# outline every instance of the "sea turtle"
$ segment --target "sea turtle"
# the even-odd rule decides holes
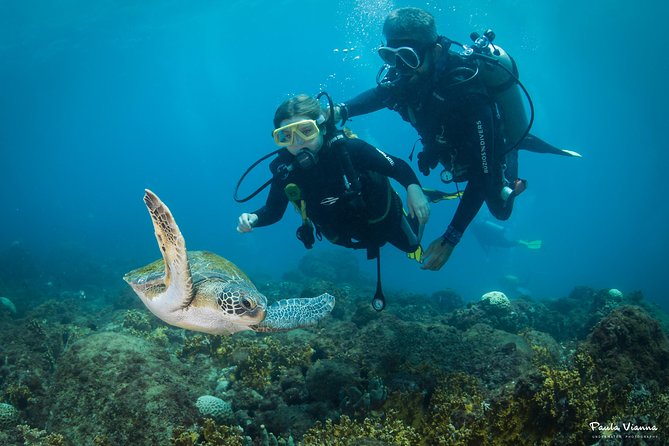
[[[126,274],[123,278],[133,289],[150,311],[167,323],[181,328],[213,334],[231,334],[243,330],[266,331],[282,331],[314,324],[329,314],[335,303],[334,297],[326,293],[313,298],[297,298],[282,300],[268,306],[266,297],[260,293],[246,275],[231,262],[213,253],[202,251],[187,251],[184,239],[169,209],[154,193],[147,189],[143,198],[152,219],[156,236],[163,258]]]

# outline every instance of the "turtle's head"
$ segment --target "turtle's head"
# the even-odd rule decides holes
[[[222,312],[221,317],[228,321],[238,325],[251,326],[255,325],[263,321],[266,315],[267,301],[266,297],[254,288],[243,283],[224,281],[211,281],[201,285],[197,293],[213,297],[217,309]]]

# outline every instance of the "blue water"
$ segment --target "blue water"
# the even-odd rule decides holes
[[[325,89],[339,102],[371,86],[381,61],[373,50],[381,42],[381,23],[388,10],[403,6],[421,6],[435,15],[440,33],[465,42],[470,32],[494,28],[498,43],[514,56],[537,109],[533,133],[558,146],[582,152],[582,160],[521,152],[520,171],[530,187],[517,201],[512,219],[504,224],[510,237],[543,240],[542,250],[500,249],[486,253],[469,232],[441,272],[424,272],[390,247],[383,248],[385,288],[429,292],[452,287],[468,300],[500,286],[500,277],[513,273],[535,298],[564,297],[575,285],[643,291],[648,299],[669,307],[665,277],[669,207],[663,193],[669,147],[665,133],[669,125],[665,80],[669,67],[664,46],[664,20],[669,16],[665,2],[554,1],[507,0],[394,2],[381,0],[324,2],[284,1],[62,1],[56,2],[0,1],[0,253],[6,253],[1,274],[4,278],[22,274],[37,289],[53,281],[72,289],[122,287],[121,274],[160,256],[142,199],[144,187],[152,189],[171,207],[191,249],[208,249],[227,257],[258,280],[275,279],[296,266],[305,250],[293,235],[300,218],[289,209],[281,223],[243,236],[234,231],[238,214],[261,207],[265,194],[242,206],[231,200],[236,181],[250,163],[274,148],[270,136],[274,109],[288,95]],[[404,159],[416,138],[414,131],[390,110],[355,119],[350,125],[359,136]],[[425,235],[428,242],[442,233],[456,207],[454,202],[436,204]],[[362,267],[373,277],[373,263],[356,251]],[[435,174],[423,183],[442,188]],[[268,173],[263,169],[252,180],[258,185]],[[314,249],[334,249],[324,241]]]

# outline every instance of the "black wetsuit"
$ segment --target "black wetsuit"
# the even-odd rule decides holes
[[[476,69],[474,60],[448,50],[449,42],[440,37],[444,50],[440,59],[436,61],[433,74],[428,78],[414,83],[401,81],[392,86],[378,86],[359,95],[344,104],[347,117],[369,113],[386,107],[396,111],[419,132],[424,148],[419,155],[419,169],[426,175],[440,163],[453,177],[454,181],[467,181],[467,186],[453,218],[444,235],[444,239],[455,245],[485,202],[493,215],[500,220],[506,220],[511,214],[514,196],[502,199],[502,189],[517,180],[517,150],[508,151],[507,147],[513,144],[504,140],[502,129],[503,118],[479,76],[472,76]]]
[[[307,216],[321,233],[333,243],[354,248],[368,248],[371,258],[377,248],[388,242],[405,252],[412,252],[418,247],[418,241],[403,212],[401,200],[389,184],[388,177],[395,179],[406,188],[411,184],[420,184],[414,172],[406,162],[384,153],[360,139],[347,138],[337,142],[331,147],[325,143],[318,153],[318,162],[309,169],[294,168],[286,175],[281,174],[282,168],[294,162],[294,156],[284,149],[269,167],[274,177],[266,203],[262,208],[254,212],[258,217],[255,227],[271,225],[281,219],[289,202],[284,188],[291,183],[296,184],[305,203]],[[343,161],[344,148],[350,158],[350,164]],[[358,178],[359,193],[354,189]],[[345,180],[352,184],[347,188]]]

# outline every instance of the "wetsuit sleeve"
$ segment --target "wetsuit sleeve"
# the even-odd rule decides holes
[[[451,222],[442,236],[444,241],[453,245],[457,245],[465,231],[477,214],[485,201],[484,190],[482,184],[469,181],[465,189]]]
[[[357,168],[376,172],[394,179],[406,188],[412,184],[421,185],[415,173],[409,165],[403,160],[388,154],[376,148],[369,144],[358,139],[349,141],[351,145],[349,152],[353,158]]]
[[[388,106],[390,99],[390,93],[387,88],[377,87],[366,91],[341,104],[345,109],[345,117],[348,118],[370,113],[379,110]]]
[[[259,209],[253,212],[259,217],[254,227],[268,226],[277,222],[283,217],[288,204],[288,198],[284,192],[285,182],[275,177],[271,184],[269,193],[265,205]],[[269,166],[273,176],[275,175],[278,163],[274,162]]]
[[[491,213],[498,219],[507,219],[512,209],[504,201],[501,196],[501,190],[504,185],[504,175],[505,157],[503,151],[503,143],[494,130],[495,123],[492,110],[485,96],[478,94],[468,96],[467,107],[462,114],[461,136],[457,144],[471,155],[472,166],[468,175],[469,179],[461,200],[450,224],[443,235],[444,240],[454,245],[458,243],[462,235],[478,213],[485,201]]]
[[[255,227],[267,226],[278,222],[283,216],[287,207],[288,200],[282,188],[278,187],[276,183],[272,183],[267,200],[264,206],[252,213],[258,215],[258,219],[254,226]]]

